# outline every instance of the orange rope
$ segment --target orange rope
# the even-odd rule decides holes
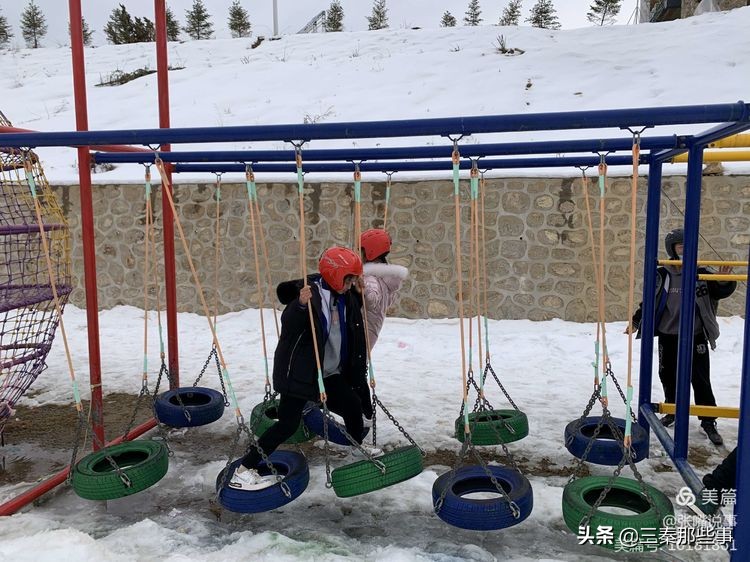
[[[482,255],[481,260],[482,273],[481,271],[484,316],[488,319],[489,311],[487,297],[486,244],[485,221],[484,223],[485,209],[485,180],[483,172],[480,178],[480,227],[482,241],[481,246],[481,251]],[[485,362],[490,364],[490,359],[489,342],[486,351]]]
[[[261,246],[263,253],[266,276],[266,288],[268,293],[267,297],[272,307],[275,325],[277,340],[280,335],[280,330],[276,304],[273,294],[271,293],[272,287],[271,269],[268,255],[268,251],[259,203],[256,189],[256,195],[254,203],[258,226],[261,242]]]
[[[477,359],[481,370],[481,360],[483,352],[482,338],[481,319],[480,271],[479,252],[479,216],[478,201],[477,197],[473,197],[471,202],[473,211],[474,221],[473,219],[472,244],[474,249],[472,258],[475,264],[474,270],[476,283],[472,285],[472,298],[475,303],[474,311],[476,315],[478,348],[479,353]],[[478,170],[474,166],[471,173],[477,180],[477,191],[478,189]]]
[[[597,330],[596,341],[599,342],[601,338],[602,314],[602,302],[599,297],[603,291],[603,285],[601,279],[597,256],[595,240],[593,230],[593,224],[592,213],[590,204],[589,187],[588,178],[582,168],[582,184],[587,214],[587,222],[589,237],[591,242],[592,262],[594,270],[595,282],[597,290],[597,322],[596,326]],[[594,387],[598,387],[599,381],[598,371],[595,371]]]
[[[600,194],[600,199],[599,204],[600,210],[599,217],[600,221],[599,230],[599,276],[598,300],[599,304],[599,322],[601,326],[601,345],[602,371],[605,372],[609,361],[606,334],[606,317],[605,292],[605,271],[604,267],[605,257],[605,194],[607,187],[607,166],[602,157],[598,170],[603,179],[604,190]],[[604,407],[608,407],[608,397],[603,394],[601,401]]]
[[[461,236],[460,229],[460,194],[457,185],[454,189],[455,231],[456,265],[459,318],[462,371],[461,369],[462,383],[462,391],[464,404],[467,404],[468,400],[466,361],[466,354],[464,338],[464,308],[462,282]],[[454,149],[452,155],[452,161],[454,168],[460,163],[460,154],[457,147],[457,142],[454,141]],[[470,433],[470,426],[465,422],[464,430],[466,434]],[[453,181],[457,182],[457,178]]]
[[[214,324],[216,326],[219,307],[219,275],[221,242],[220,227],[220,209],[221,187],[221,176],[217,174],[217,179],[215,185],[216,208],[215,219],[215,245],[214,276]]]
[[[142,383],[145,385],[148,379],[148,371],[146,359],[148,356],[148,323],[149,319],[148,310],[148,294],[150,273],[149,266],[149,260],[150,238],[151,234],[153,217],[150,193],[146,193],[144,255],[144,273],[143,282],[144,310],[144,327],[143,344],[144,360],[142,378]],[[148,186],[151,181],[150,169],[146,167],[145,180]]]

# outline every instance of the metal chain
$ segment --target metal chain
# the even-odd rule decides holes
[[[483,459],[475,447],[472,447],[472,453],[487,475],[493,485],[498,491],[507,503],[515,519],[519,519],[521,514],[518,505],[510,498],[508,494],[502,486],[497,480],[487,464]]]
[[[522,472],[515,459],[509,449],[508,449],[504,440],[498,429],[494,423],[490,422],[490,427],[494,432],[505,455],[512,467],[518,472],[522,474]],[[504,421],[504,425],[511,431],[511,433],[515,434],[515,430],[509,427],[508,423]],[[472,434],[476,426],[477,419],[473,425],[469,427]]]
[[[577,478],[599,434],[605,420],[604,412],[596,426],[593,434],[584,451],[568,481],[568,485]],[[589,409],[588,407],[587,410],[579,421],[571,435],[572,436],[576,434],[583,422],[582,420],[587,416]],[[600,396],[600,391],[597,387],[589,403],[590,407]],[[604,411],[608,412],[608,410],[604,407]]]
[[[78,423],[76,430],[73,446],[73,450],[70,465],[70,469],[66,481],[70,483],[73,473],[73,469],[76,463],[77,456],[80,444],[81,436],[83,431],[83,427],[86,425],[86,421],[82,411],[78,411]]]
[[[601,386],[597,384],[582,415],[576,422],[573,431],[566,441],[566,445],[569,445],[572,441],[575,434],[578,430],[583,424],[585,420],[588,416],[597,400],[601,400]]]
[[[291,498],[291,491],[287,483],[279,474],[270,458],[260,446],[257,438],[254,432],[249,429],[241,416],[238,425],[238,432],[245,433],[247,434],[249,441],[248,445],[245,451],[245,456],[253,447],[260,454],[263,461],[277,482],[280,486],[282,491],[287,498]]]
[[[363,455],[379,469],[382,474],[386,474],[386,469],[385,465],[370,454],[370,452],[363,448],[362,444],[357,442],[347,431],[345,427],[334,419],[327,407],[325,402],[323,411],[324,419],[324,433],[325,445],[328,446],[328,424],[333,423],[337,428],[351,444],[352,446],[357,448]],[[401,430],[413,444],[414,443],[405,431]],[[397,427],[400,427],[397,422],[393,420]],[[326,459],[328,462],[328,456],[326,453]]]
[[[486,375],[488,370],[492,375],[495,380],[505,396],[514,409],[519,410],[518,406],[515,403],[500,381],[497,375],[491,365],[488,361],[485,367],[484,375],[486,380]]]
[[[437,501],[435,502],[434,507],[435,513],[438,513],[442,507],[446,496],[453,483],[455,477],[455,473],[460,469],[463,464],[463,459],[465,458],[467,450],[471,443],[471,439],[469,434],[463,444],[460,452],[452,469],[451,469],[447,484],[444,487]]]
[[[214,357],[223,396],[224,396],[224,403],[225,407],[229,407],[230,403],[225,385],[224,377],[219,358],[218,354],[214,345],[213,352],[214,350]],[[198,381],[194,385],[195,387]]]
[[[608,361],[606,365],[605,377],[609,376],[614,383],[623,401],[623,403],[627,405],[627,399],[622,389],[611,368],[611,365]],[[633,421],[637,424],[637,419],[632,409],[631,410],[631,416]]]
[[[332,481],[330,461],[329,431],[328,422],[329,421],[327,403],[323,401],[323,413],[324,417],[323,421],[324,435],[324,452],[326,467],[326,488],[332,488]]]
[[[371,406],[372,412],[372,428],[371,426],[372,434],[372,444],[374,448],[377,444],[377,410],[376,406],[378,402],[377,396],[374,387],[372,390],[372,402]]]
[[[156,400],[161,382],[163,374],[166,374],[170,387],[175,387],[173,376],[167,367],[163,356],[162,359],[161,366],[157,378],[157,380],[154,391],[154,400]],[[183,402],[180,393],[176,391],[175,397],[180,407],[182,408],[183,414],[188,422],[189,423],[193,420],[190,412]]]
[[[373,399],[374,403],[378,404],[383,411],[389,419],[394,425],[404,436],[412,445],[418,448],[423,456],[426,455],[425,451],[417,444],[403,427],[376,396],[377,395],[373,394]]]

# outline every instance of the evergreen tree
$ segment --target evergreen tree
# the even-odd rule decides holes
[[[372,30],[385,29],[389,27],[387,13],[386,0],[375,0],[373,7],[371,16],[366,16],[368,23],[368,30]]]
[[[560,25],[552,0],[537,0],[536,4],[532,7],[530,16],[526,21],[530,23],[534,27],[549,29],[559,29]]]
[[[167,41],[179,41],[180,28],[179,24],[173,13],[169,7],[167,7],[166,12],[166,25]]]
[[[456,18],[447,10],[443,15],[440,23],[441,27],[455,27],[457,23]]]
[[[213,34],[213,25],[210,21],[210,15],[204,5],[202,0],[193,0],[192,8],[186,12],[186,20],[187,24],[183,29],[188,35],[192,39],[198,40],[211,38]]]
[[[155,26],[153,22],[146,17],[142,18],[136,16],[133,21],[133,34],[128,43],[149,42],[155,41]]]
[[[7,23],[7,18],[0,13],[0,47],[1,47],[7,44],[13,35],[11,30],[11,26]]]
[[[236,38],[243,37],[249,37],[251,34],[251,25],[248,12],[240,5],[239,0],[234,0],[229,9],[229,13],[228,26],[231,33],[232,37]]]
[[[480,16],[481,12],[479,4],[479,0],[470,0],[467,11],[465,12],[464,23],[468,26],[478,26],[482,19]]]
[[[327,32],[338,32],[343,31],[343,24],[344,12],[339,0],[333,0],[326,12],[325,19],[323,25],[324,30]]]
[[[83,42],[85,46],[90,46],[92,41],[93,31],[91,31],[87,23],[83,17],[82,19],[82,26]],[[71,28],[69,23],[69,35],[71,32]]]
[[[134,23],[132,18],[123,4],[119,4],[119,7],[112,10],[110,17],[104,29],[104,33],[110,43],[117,45],[133,42],[134,30]]]
[[[38,6],[34,2],[34,0],[30,0],[29,4],[22,13],[20,22],[22,35],[27,44],[30,48],[38,48],[40,45],[40,40],[46,35],[48,27],[46,23],[46,19]]]
[[[595,0],[590,6],[590,10],[587,14],[587,19],[591,22],[596,25],[602,26],[606,24],[614,24],[617,15],[620,11],[621,7],[621,0]]]
[[[510,0],[509,4],[504,9],[501,17],[499,21],[499,25],[504,26],[518,26],[521,15],[521,8],[522,0]]]

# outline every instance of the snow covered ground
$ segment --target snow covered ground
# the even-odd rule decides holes
[[[255,516],[231,516],[217,523],[208,508],[216,476],[227,459],[196,465],[187,452],[172,459],[168,475],[152,489],[109,507],[80,499],[70,489],[38,507],[0,521],[0,560],[58,560],[62,551],[72,560],[167,560],[171,562],[244,559],[263,560],[478,560],[621,560],[638,559],[578,545],[562,520],[561,499],[565,476],[529,476],[534,490],[534,511],[528,520],[511,529],[484,533],[459,530],[446,525],[431,512],[431,485],[446,466],[430,466],[418,477],[388,489],[352,499],[339,499],[326,487],[323,461],[312,462],[310,485],[302,496],[280,510]],[[530,436],[509,446],[515,457],[529,459],[529,466],[573,466],[573,459],[563,446],[563,428],[582,413],[590,394],[595,325],[565,322],[489,321],[493,365],[515,401],[529,416]],[[409,320],[392,318],[387,321],[374,353],[380,397],[409,432],[429,452],[460,449],[451,432],[461,399],[461,364],[457,320]],[[245,416],[262,397],[264,380],[258,311],[249,310],[219,317],[218,330],[240,404]],[[104,390],[136,393],[140,387],[142,312],[134,308],[121,307],[101,313]],[[714,387],[719,404],[738,404],[743,322],[742,318],[720,318],[722,335],[712,361]],[[188,379],[199,370],[211,345],[206,319],[193,314],[180,314],[181,370]],[[50,355],[50,367],[34,385],[35,396],[23,404],[71,403],[71,391],[59,337]],[[637,465],[647,480],[673,498],[683,483],[677,473],[660,471],[671,462],[652,441],[651,459]],[[87,375],[85,312],[70,305],[65,314],[79,378]],[[627,345],[623,322],[608,325],[612,364],[619,381],[625,382]],[[229,436],[236,424],[229,410],[217,424],[191,430],[185,438],[198,448],[209,439]],[[691,444],[709,457],[709,466],[719,462],[727,450],[716,450],[691,420]],[[393,427],[381,422],[379,434],[386,449],[398,445],[400,436]],[[719,423],[729,449],[736,445],[737,422],[727,420]],[[701,552],[675,553],[683,560],[725,560],[725,554]],[[498,388],[491,384],[487,397],[496,405],[506,405]],[[0,503],[26,486],[0,487]],[[593,474],[611,474],[611,469],[592,466]],[[658,382],[654,388],[655,400],[662,397]],[[153,340],[150,347],[154,359],[159,349]],[[621,416],[625,410],[619,403],[612,410]],[[268,333],[271,350],[276,335]],[[209,379],[206,384],[218,388],[217,381]]]
[[[186,68],[170,73],[173,126],[208,126],[438,117],[732,102],[747,97],[750,86],[750,7],[667,24],[560,31],[493,27],[409,30],[284,37],[252,51],[247,40],[221,40],[170,44],[170,64]],[[79,499],[69,490],[26,512],[0,521],[0,560],[68,560],[339,560],[586,560],[637,559],[578,546],[562,521],[560,502],[565,477],[531,476],[536,505],[531,517],[519,526],[501,532],[477,533],[447,527],[432,513],[430,493],[433,480],[446,467],[430,466],[422,475],[396,487],[355,499],[338,499],[326,488],[323,464],[312,464],[310,487],[297,501],[271,513],[216,522],[208,509],[215,477],[225,459],[198,465],[184,452],[173,459],[167,478],[129,503],[106,508]],[[510,448],[533,464],[572,465],[562,442],[563,427],[581,414],[590,394],[594,325],[561,322],[490,321],[492,362],[518,405],[529,414],[530,436]],[[427,451],[459,450],[451,434],[461,395],[460,362],[457,321],[388,319],[375,354],[380,396]],[[0,109],[19,127],[51,131],[75,128],[68,49],[0,51]],[[157,124],[155,76],[148,76],[119,87],[93,87],[111,72],[156,66],[152,44],[87,49],[88,97],[91,129],[148,128]],[[130,307],[101,312],[104,382],[106,391],[138,392],[141,363],[141,312]],[[257,311],[249,310],[220,317],[219,332],[241,405],[246,415],[262,396],[263,379]],[[712,360],[715,392],[721,405],[738,403],[743,320],[721,318],[722,336]],[[34,395],[23,404],[71,403],[70,389],[59,337],[49,357],[50,367],[34,385]],[[210,345],[205,318],[183,313],[180,317],[181,365],[185,374],[199,371]],[[77,182],[73,150],[43,148],[40,153],[52,183]],[[87,378],[85,314],[70,305],[65,315],[79,377]],[[639,466],[647,479],[673,498],[682,483],[676,473],[655,471],[669,463],[652,443],[652,458]],[[624,381],[626,340],[622,323],[609,325],[609,346],[616,375]],[[187,433],[196,446],[233,431],[233,418],[228,412],[219,423]],[[139,166],[122,166],[94,177],[99,182],[140,181]],[[692,420],[691,439],[713,465],[727,452],[714,450]],[[592,136],[589,131],[501,136],[506,141]],[[525,54],[508,58],[495,51],[499,34]],[[725,560],[723,553],[679,552],[682,560]],[[720,422],[729,449],[736,443],[736,422]],[[398,443],[398,433],[392,428],[380,432],[386,447]],[[23,485],[0,487],[0,502],[18,493]],[[237,143],[224,148],[262,148],[262,144]],[[492,403],[502,404],[498,389],[491,390]],[[313,143],[315,147],[340,146],[344,143]],[[446,142],[441,139],[419,139],[420,143]],[[747,165],[737,164],[728,170],[748,170]],[[672,559],[665,553],[648,559]]]

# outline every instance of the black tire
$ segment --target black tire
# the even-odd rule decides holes
[[[613,507],[628,510],[634,514],[619,514],[596,510],[588,521],[589,534],[596,536],[598,527],[611,527],[613,539],[612,544],[599,544],[607,548],[618,549],[622,546],[619,542],[620,532],[626,529],[638,531],[638,536],[643,536],[642,530],[647,530],[652,535],[659,537],[666,536],[659,531],[666,526],[664,520],[667,516],[671,520],[674,513],[673,505],[666,495],[649,485],[645,485],[656,507],[649,504],[637,481],[627,478],[617,477],[612,484],[612,488],[601,505],[607,507]],[[609,477],[582,477],[564,487],[562,499],[563,517],[568,528],[576,534],[602,491],[607,485]]]
[[[439,477],[435,482],[432,489],[433,501],[438,516],[447,523],[456,527],[472,530],[499,530],[519,524],[531,514],[533,507],[533,491],[527,478],[514,469],[493,465],[487,467],[518,509],[518,517],[515,516],[508,501],[501,496],[483,468],[477,465],[463,466],[453,474],[449,471]],[[489,499],[469,499],[462,496],[478,492],[491,492],[498,493],[498,497]],[[448,488],[442,505],[438,508],[437,504],[446,487]]]
[[[279,399],[273,399],[259,403],[254,407],[251,413],[251,427],[254,434],[258,437],[262,436],[271,426],[275,424],[278,418],[278,411]],[[314,435],[301,420],[300,423],[294,434],[283,443],[290,444],[294,444],[303,443],[309,441]]]
[[[154,411],[159,422],[171,427],[192,427],[206,425],[220,419],[224,413],[225,404],[223,395],[213,389],[201,387],[181,387],[176,389],[167,391],[159,395],[154,402]],[[184,407],[180,406],[180,399]]]
[[[303,421],[309,430],[321,437],[324,437],[324,415],[321,409],[316,405],[309,402],[303,414]],[[330,442],[344,446],[351,445],[345,434],[345,427],[337,422],[329,419],[328,428],[328,437]],[[364,439],[370,431],[370,427],[364,427],[362,439]]]
[[[385,474],[372,462],[366,459],[334,469],[331,476],[333,489],[338,497],[348,497],[360,495],[381,489],[402,482],[420,474],[423,469],[423,461],[420,449],[415,446],[404,446],[374,458],[385,466]]]
[[[529,432],[528,418],[524,412],[514,409],[503,409],[499,410],[489,410],[469,413],[469,424],[472,431],[472,444],[477,445],[494,445],[505,444],[517,441],[527,436]],[[464,442],[465,437],[463,416],[459,416],[454,422],[455,436],[460,442]]]
[[[585,460],[594,464],[610,466],[617,466],[622,459],[622,450],[609,425],[605,422],[601,427],[599,435],[592,445],[589,454]],[[577,458],[581,459],[593,436],[596,427],[602,417],[586,417],[579,426],[579,420],[572,421],[566,426],[564,434],[566,447],[571,454]],[[646,430],[636,423],[631,425],[633,459],[636,463],[648,457],[648,436]],[[625,420],[620,418],[612,418],[612,422],[619,428],[623,435],[625,430]]]
[[[127,442],[105,448],[84,457],[76,464],[72,471],[71,484],[76,494],[85,499],[94,500],[107,500],[121,498],[142,491],[156,483],[166,474],[168,467],[168,450],[164,444],[154,441],[139,440]],[[114,461],[130,482],[129,486],[124,483],[109,461],[108,456]]]
[[[287,504],[301,495],[309,484],[309,470],[306,458],[302,454],[290,451],[276,451],[268,456],[274,467],[288,487],[291,493],[289,498],[285,495],[279,483],[267,488],[253,491],[239,490],[228,487],[228,477],[223,488],[225,470],[221,471],[217,477],[216,484],[217,491],[221,488],[219,495],[219,501],[225,509],[239,513],[258,513],[272,510]],[[261,461],[256,467],[261,475],[272,474],[265,462]],[[240,463],[239,458],[230,465],[231,475]]]

